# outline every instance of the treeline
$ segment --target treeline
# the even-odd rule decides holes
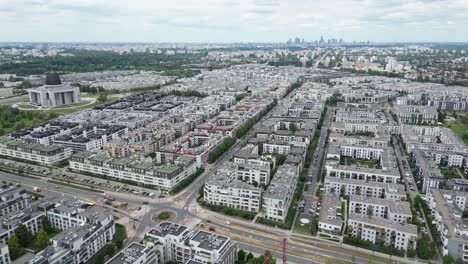
[[[204,93],[194,90],[181,91],[177,90],[172,90],[174,91],[170,91],[169,94],[172,95],[186,97],[191,97],[193,96],[203,98],[208,96],[208,94]]]
[[[380,244],[374,244],[369,241],[358,239],[360,238],[354,237],[345,236],[343,237],[343,241],[346,245],[347,244],[379,252],[387,254],[402,257],[406,256],[405,255],[405,251],[389,246],[387,246]]]
[[[41,111],[20,111],[19,109],[8,106],[0,106],[0,135],[22,128],[51,119],[58,117],[59,115],[53,112]]]
[[[358,73],[371,75],[376,76],[382,76],[394,78],[404,78],[404,74],[402,73],[391,72],[383,71],[370,70],[370,69],[366,71],[364,70],[358,70],[351,68],[344,68],[341,70],[353,73]]]
[[[79,83],[72,83],[71,86],[79,87],[80,91],[81,92],[83,93],[94,94],[106,92],[106,91],[103,87],[99,86],[95,87],[88,85],[83,85]]]
[[[250,119],[238,128],[235,134],[236,138],[240,138],[244,136],[256,123],[255,119],[254,118],[250,118]]]
[[[196,173],[190,176],[183,180],[170,191],[169,194],[173,195],[176,194],[187,187],[188,186],[194,181],[204,172],[204,168],[199,168],[196,172]]]
[[[244,219],[247,220],[252,220],[255,218],[256,214],[255,212],[245,211],[243,210],[226,207],[219,205],[213,205],[208,203],[201,199],[197,202],[201,205],[207,208],[212,211],[219,212],[229,216],[239,217]]]
[[[248,93],[240,93],[242,94],[237,94],[235,95],[235,99],[236,101],[240,101],[249,95]]]
[[[222,143],[215,147],[210,153],[208,157],[208,163],[212,164],[213,163],[221,156],[233,145],[236,143],[236,138],[232,137],[228,137],[224,139]]]
[[[176,54],[172,55],[138,52],[140,53],[125,53],[121,54],[109,51],[94,51],[70,49],[65,51],[74,56],[59,56],[38,58],[40,57],[29,58],[23,62],[17,63],[8,63],[0,65],[0,72],[5,73],[15,73],[22,76],[27,76],[37,74],[46,74],[51,68],[61,73],[84,72],[112,70],[142,70],[163,71],[165,75],[184,77],[192,77],[201,72],[189,66],[202,62],[205,55],[204,53],[196,54]]]

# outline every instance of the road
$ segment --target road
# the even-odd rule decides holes
[[[308,172],[308,181],[312,182],[309,186],[308,190],[303,192],[305,202],[304,211],[297,216],[300,219],[308,219],[312,223],[314,220],[315,210],[313,214],[308,212],[312,205],[316,211],[316,204],[317,200],[315,195],[316,193],[316,189],[321,173],[323,158],[324,157],[326,148],[324,147],[326,143],[327,132],[331,124],[332,110],[328,109],[325,116],[320,133],[320,136],[317,143],[317,147],[314,154],[314,158]]]

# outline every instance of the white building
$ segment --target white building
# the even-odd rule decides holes
[[[0,264],[9,264],[11,263],[10,259],[8,246],[5,244],[0,243]]]
[[[20,159],[43,164],[47,165],[51,165],[58,162],[68,159],[72,153],[72,149],[63,146],[55,145],[46,146],[35,143],[29,143],[22,141],[11,140],[3,137],[4,138],[0,138],[0,156]]]
[[[29,94],[30,103],[44,107],[52,107],[71,104],[79,103],[81,100],[80,95],[80,91],[79,87],[72,86],[66,85],[62,85],[59,75],[57,73],[49,72],[46,77],[46,82],[44,86],[37,88],[32,88],[28,90]]]
[[[319,217],[318,228],[319,232],[338,236],[341,235],[342,230],[343,226],[342,215],[342,204],[339,195],[335,194],[323,194],[322,199],[321,207]]]
[[[348,229],[349,235],[360,238],[360,239],[370,241],[371,243],[382,242],[388,246],[392,246],[399,249],[406,250],[410,249],[415,251],[416,247],[416,242],[418,237],[417,232],[417,226],[410,224],[404,224],[381,218],[351,213],[348,217]]]
[[[157,243],[161,245],[162,251],[161,258],[162,263],[174,262],[179,263],[195,263],[206,264],[210,263],[225,264],[234,264],[237,259],[237,244],[228,237],[200,230],[191,230],[185,226],[170,222],[164,222],[157,225],[147,233],[147,237],[154,239]]]

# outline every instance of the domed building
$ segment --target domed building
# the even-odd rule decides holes
[[[46,78],[45,85],[37,88],[33,88],[28,90],[29,94],[30,103],[36,105],[46,107],[52,107],[71,104],[79,103],[81,100],[79,87],[76,87],[68,85],[62,85],[59,74],[51,71],[47,74]]]

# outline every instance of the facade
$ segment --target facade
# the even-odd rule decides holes
[[[342,204],[340,198],[338,194],[324,194],[322,197],[322,201],[321,208],[319,216],[318,227],[319,232],[337,236],[341,235],[342,230],[343,226],[342,215]]]
[[[141,244],[133,242],[108,261],[107,260],[106,264],[157,264],[161,263],[162,264],[161,259],[161,253],[159,247],[155,246],[151,247]]]
[[[49,165],[60,162],[69,158],[72,153],[72,149],[65,147],[56,145],[46,146],[40,144],[34,143],[29,143],[25,141],[17,140],[11,140],[7,138],[1,137],[0,140],[0,156],[25,160],[42,164]]]
[[[409,203],[402,201],[396,202],[389,200],[379,198],[375,198],[359,196],[352,195],[349,199],[349,214],[359,214],[365,216],[369,216],[382,218],[397,222],[404,224],[407,223],[411,223],[412,218],[412,214]]]
[[[196,173],[196,163],[194,158],[181,156],[176,158],[173,163],[159,164],[155,164],[151,159],[139,160],[133,157],[113,158],[109,155],[102,155],[89,152],[79,152],[72,155],[69,161],[70,169],[74,170],[112,178],[123,181],[129,181],[158,187],[164,190],[170,190],[182,181],[192,175]]]
[[[401,201],[406,199],[406,193],[403,185],[397,184],[386,183],[376,182],[366,182],[359,180],[355,179],[351,179],[331,177],[326,177],[324,183],[324,189],[325,193],[338,193],[343,196],[347,196],[356,195],[366,197],[383,198],[387,200],[396,202]]]
[[[29,94],[29,102],[32,104],[44,107],[54,107],[64,105],[79,103],[81,100],[80,95],[80,91],[79,87],[63,85],[58,74],[53,72],[49,72],[46,77],[46,82],[44,86],[37,88],[33,88],[28,90]]]
[[[404,224],[381,218],[368,216],[359,214],[351,213],[348,217],[348,231],[351,236],[360,238],[360,239],[369,241],[373,243],[381,242],[388,246],[392,246],[399,249],[406,250],[416,250],[416,242],[418,237],[417,232],[417,226],[410,224]]]
[[[262,189],[260,186],[255,187],[254,185],[242,181],[237,178],[235,170],[238,166],[232,163],[231,166],[224,166],[209,177],[205,183],[204,192],[204,199],[208,204],[218,205],[254,212],[259,212],[261,207]]]
[[[266,190],[263,194],[262,201],[262,209],[263,217],[267,219],[276,221],[280,222],[284,222],[287,216],[288,210],[291,204],[295,190],[299,173],[298,167],[293,165],[285,164],[286,165],[279,166],[277,171],[270,184]]]
[[[185,226],[170,222],[164,222],[157,225],[148,232],[147,236],[152,239],[161,246],[161,255],[162,263],[174,262],[179,263],[195,263],[206,264],[210,263],[215,264],[234,264],[237,259],[237,244],[228,237],[200,230],[191,230]]]
[[[10,213],[16,212],[22,210],[26,208],[30,205],[32,199],[31,196],[26,193],[26,190],[18,188],[13,185],[2,185],[0,188],[0,216],[6,215]]]
[[[113,217],[109,209],[80,201],[44,201],[38,207],[45,212],[53,228],[63,231],[51,239],[51,245],[36,254],[33,259],[28,262],[28,264],[65,263],[75,264],[84,263],[112,240],[115,233],[115,225]]]
[[[448,254],[452,255],[455,259],[460,258],[466,263],[468,260],[468,229],[463,218],[463,213],[467,208],[468,193],[464,192],[434,189],[431,189],[429,193],[426,194],[426,200],[434,219],[434,224],[438,233],[439,233],[442,244],[441,251],[444,256]]]
[[[395,109],[395,114],[397,118],[400,123],[409,124],[419,124],[423,123],[432,124],[437,124],[438,120],[438,113],[436,108],[432,106],[410,105],[396,105],[394,111]]]
[[[11,263],[10,259],[8,246],[5,244],[0,243],[0,264],[9,264]]]

